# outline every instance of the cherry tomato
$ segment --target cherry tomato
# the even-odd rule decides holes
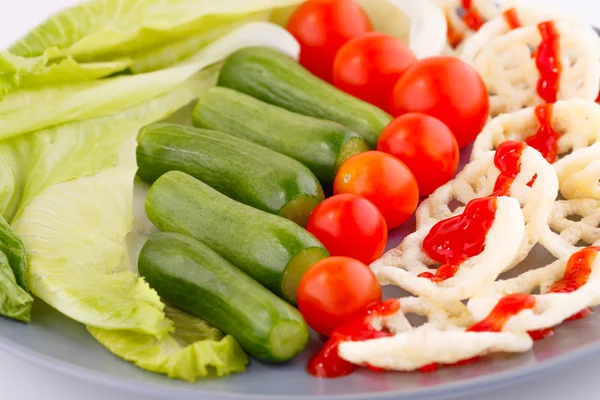
[[[446,124],[454,134],[461,149],[473,141],[485,125],[489,114],[489,102],[488,93],[483,81],[477,72],[468,64],[454,57],[431,57],[419,61],[407,70],[396,84],[393,92],[390,111],[395,117],[411,112],[421,112],[436,117]]]
[[[350,194],[341,194],[325,200],[314,209],[308,221],[307,230],[320,240],[332,256],[345,256],[354,258],[364,263],[369,264],[379,258],[383,253],[386,247],[388,234],[386,222],[378,208],[366,199]]]
[[[287,25],[287,30],[297,39],[301,46],[300,63],[314,74],[328,82],[332,81],[333,62],[337,51],[349,40],[362,35],[373,30],[372,23],[361,7],[352,0],[309,0],[298,7],[291,17]]]
[[[397,118],[384,129],[380,136],[377,147],[378,150],[392,155],[404,162],[414,175],[419,187],[419,194],[423,196],[431,194],[435,189],[449,181],[455,174],[460,157],[458,144],[450,129],[442,122],[436,118],[420,113],[409,113]]]
[[[355,155],[343,163],[336,176],[334,183],[334,194],[351,193],[365,198],[378,207],[385,219],[388,229],[396,228],[406,221],[414,212],[417,206],[419,198],[418,185],[416,179],[407,166],[403,162],[388,154],[376,151],[370,151]]]
[[[375,276],[368,266],[357,260],[346,257],[331,257],[319,261],[306,272],[300,282],[297,294],[297,300],[298,306],[308,325],[318,333],[328,336],[338,327],[361,316],[370,304],[381,301],[382,295],[381,288]]]
[[[336,87],[350,94],[385,110],[389,108],[390,101],[394,86],[403,73],[413,64],[417,61],[416,57],[409,47],[400,40],[392,36],[382,33],[372,32],[353,39],[340,48],[334,60],[333,82]]]

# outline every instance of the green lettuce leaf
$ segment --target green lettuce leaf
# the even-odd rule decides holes
[[[20,57],[4,51],[0,51],[0,98],[5,95],[20,88],[26,88],[37,87],[49,84],[54,84],[83,81],[88,81],[106,77],[125,70],[132,64],[132,60],[122,60],[92,63],[79,63],[69,56],[57,62],[50,62],[47,55],[31,58]]]
[[[109,331],[88,326],[88,331],[102,344],[115,354],[131,362],[144,369],[165,374],[172,378],[182,379],[193,382],[199,377],[220,376],[243,371],[249,360],[237,342],[229,335],[224,337],[220,331],[204,321],[171,307],[167,306],[165,310],[166,316],[175,324],[175,331],[170,335],[162,339],[158,339],[149,335],[126,331]]]
[[[50,51],[54,57],[71,55],[80,61],[116,59],[144,49],[150,49],[192,36],[208,32],[216,27],[220,28],[230,20],[239,18],[244,15],[298,3],[302,0],[229,0],[225,1],[205,0],[92,0],[63,10],[52,16],[10,47],[10,52],[23,57],[36,57]]]
[[[299,54],[299,45],[289,33],[276,25],[264,22],[253,22],[245,25],[223,36],[192,55],[185,63],[175,67],[139,75],[125,76],[95,81],[16,91],[4,97],[0,102],[0,140],[63,123],[109,115],[170,91],[207,66],[218,62],[231,53],[241,48],[256,45],[264,45],[276,48],[295,57]]]
[[[93,174],[116,162],[117,149],[128,138],[135,137],[141,127],[170,115],[196,98],[216,81],[218,67],[214,66],[194,74],[187,80],[176,86],[172,91],[112,115],[69,123],[23,135],[0,142],[0,213],[10,222],[43,189],[51,185],[79,177]]]
[[[18,285],[16,279],[7,257],[4,253],[0,252],[0,315],[26,322],[30,322],[30,315],[33,302],[33,298],[22,288]]]
[[[31,289],[40,298],[63,313],[80,322],[109,329],[125,329],[162,337],[172,328],[172,324],[165,318],[162,304],[157,294],[140,278],[127,268],[127,257],[123,244],[125,237],[133,225],[131,197],[136,166],[131,152],[135,145],[129,139],[122,151],[122,159],[117,166],[105,169],[96,174],[49,186],[36,196],[13,223],[13,227],[27,248]]]
[[[170,91],[176,86],[184,82],[206,65],[188,65],[139,75],[119,77],[97,81],[38,89],[17,91],[10,94],[0,101],[0,117],[2,121],[0,128],[0,139],[3,139],[67,122],[88,119],[111,114],[136,105]],[[52,103],[52,107],[47,106]]]
[[[27,274],[28,267],[26,259],[26,252],[23,244],[7,222],[3,217],[0,217],[0,252],[4,254],[13,273],[15,281],[20,287],[26,291],[29,291],[29,284]]]

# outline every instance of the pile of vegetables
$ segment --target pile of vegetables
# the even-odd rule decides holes
[[[367,265],[383,254],[389,231],[410,219],[420,199],[453,177],[460,152],[480,132],[488,113],[487,93],[478,75],[467,64],[450,57],[417,58],[440,54],[447,40],[443,14],[428,1],[416,8],[413,0],[307,0],[170,0],[93,0],[54,15],[0,55],[0,213],[0,314],[27,322],[33,301],[30,293],[86,327],[92,336],[116,355],[148,370],[191,381],[210,375],[221,376],[245,370],[249,355],[266,362],[285,362],[303,350],[308,341],[308,325],[325,336],[381,298],[381,288]],[[420,31],[398,32],[398,25],[379,22],[381,14],[391,19],[413,18],[413,27],[426,24],[434,40],[428,42]]]

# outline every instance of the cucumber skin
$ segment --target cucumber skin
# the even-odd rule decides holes
[[[294,113],[285,109],[268,104],[243,93],[222,87],[215,87],[208,90],[199,100],[194,110],[192,117],[195,126],[222,131],[266,147],[295,159],[307,166],[316,176],[323,186],[331,186],[335,178],[337,161],[343,146],[351,139],[359,140],[363,143],[360,136],[342,125],[331,121],[322,120]],[[365,151],[368,150],[365,142]]]
[[[207,321],[226,333],[232,335],[249,354],[260,360],[268,362],[284,362],[296,355],[304,349],[308,341],[308,329],[301,314],[293,307],[277,297],[202,243],[183,235],[163,232],[152,235],[144,245],[139,256],[139,272],[158,293],[166,301]],[[276,323],[283,321],[294,323],[300,328],[297,340],[290,352],[290,356],[283,358],[273,353],[269,347],[269,335]]]
[[[260,47],[249,47],[237,51],[226,59],[218,78],[218,85],[230,88],[247,94],[265,102],[308,116],[340,123],[363,137],[371,148],[375,148],[381,131],[392,121],[392,117],[381,109],[347,94],[313,75],[293,59],[282,53],[272,49]]]
[[[151,183],[168,171],[175,170],[186,172],[231,198],[264,211],[277,214],[286,203],[298,196],[304,194],[314,197],[318,204],[324,199],[323,189],[314,174],[306,167],[297,161],[258,145],[221,132],[201,129],[173,124],[159,123],[142,128],[138,137],[138,146],[136,152],[139,178]]]
[[[199,240],[277,295],[282,295],[281,286],[283,273],[290,260],[302,250],[312,248],[323,249],[324,255],[329,255],[322,244],[308,232],[296,224],[288,220],[239,203],[227,197],[191,176],[179,171],[171,171],[161,176],[151,187],[146,197],[145,210],[150,221],[162,231],[181,233]]]

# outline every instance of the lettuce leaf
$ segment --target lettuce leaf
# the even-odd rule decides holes
[[[257,22],[244,25],[206,46],[200,51],[192,55],[186,63],[176,67],[138,75],[118,77],[99,81],[85,82],[34,89],[17,91],[5,96],[0,102],[0,140],[24,133],[67,122],[98,117],[111,114],[167,92],[188,79],[202,69],[221,60],[228,55],[241,48],[256,45],[263,45],[276,48],[297,58],[299,52],[299,45],[289,33],[276,25],[264,22]]]
[[[94,80],[112,75],[125,70],[132,64],[132,60],[121,60],[92,63],[79,63],[69,56],[57,62],[50,62],[47,55],[31,58],[20,57],[4,51],[0,51],[0,98],[5,95],[20,88],[38,87],[48,84],[57,84],[62,83]]]
[[[141,368],[156,372],[165,374],[172,378],[182,379],[193,382],[199,377],[220,376],[244,371],[249,359],[239,345],[230,335],[224,337],[221,332],[204,321],[171,307],[167,306],[165,310],[166,316],[174,322],[175,328],[173,334],[161,339],[147,335],[126,331],[111,331],[90,327],[88,329],[92,336],[112,352],[126,360],[134,363]]]
[[[167,92],[188,79],[200,69],[207,65],[189,65],[140,75],[119,77],[97,81],[31,90],[23,90],[11,93],[0,102],[0,116],[2,120],[0,127],[0,139],[3,139],[67,122],[93,118],[111,114],[138,104]],[[52,103],[52,107],[47,106]]]
[[[37,296],[66,315],[81,322],[110,329],[125,329],[162,337],[172,328],[172,324],[164,316],[162,304],[157,294],[136,274],[128,270],[123,241],[133,224],[131,197],[136,166],[130,150],[135,146],[130,140],[124,147],[122,161],[116,166],[101,171],[97,174],[53,185],[45,189],[33,199],[13,225],[28,251],[30,282],[32,290]]]
[[[172,91],[115,114],[93,119],[78,121],[38,131],[0,142],[0,213],[10,222],[43,189],[51,185],[91,174],[115,163],[119,146],[128,138],[135,137],[141,127],[171,114],[196,98],[216,81],[218,67],[214,66],[195,74],[187,80],[175,87]]]
[[[209,31],[217,27],[221,27],[230,20],[239,18],[247,14],[300,3],[303,0],[229,0],[225,1],[205,0],[92,0],[63,10],[52,16],[10,47],[10,52],[23,57],[33,57],[40,56],[50,51],[53,57],[72,56],[79,61],[117,59],[143,49],[149,49]]]
[[[10,265],[7,257],[4,253],[0,252],[0,315],[4,316],[25,322],[29,322],[33,299],[25,290],[18,285]]]
[[[26,259],[26,252],[23,244],[21,241],[4,218],[0,217],[0,252],[6,256],[8,264],[12,271],[17,285],[28,292],[29,290],[29,284],[27,274],[28,267]]]

